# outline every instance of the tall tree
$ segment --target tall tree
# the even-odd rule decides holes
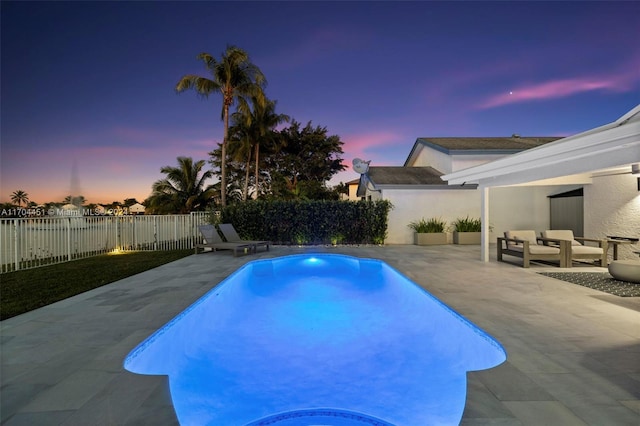
[[[228,46],[218,62],[210,53],[201,53],[197,58],[203,61],[207,70],[211,74],[211,78],[203,77],[191,74],[183,76],[177,84],[175,90],[179,93],[189,89],[194,89],[199,96],[206,98],[213,93],[221,93],[223,100],[221,117],[224,123],[224,133],[221,151],[221,183],[220,188],[221,204],[226,207],[226,154],[229,126],[229,109],[239,98],[249,96],[257,96],[262,90],[266,84],[266,79],[258,67],[251,62],[247,52],[235,46]]]
[[[343,143],[337,135],[328,136],[326,127],[314,126],[309,122],[303,129],[298,121],[292,120],[290,126],[278,132],[281,139],[277,149],[266,159],[271,179],[273,196],[280,197],[311,198],[311,199],[326,198],[331,195],[326,185],[333,175],[345,169],[341,156],[343,152],[342,147]]]
[[[250,165],[252,153],[253,137],[251,133],[251,128],[246,115],[236,112],[231,115],[232,125],[229,130],[230,134],[230,144],[229,153],[234,162],[238,163],[244,171],[244,181],[242,195],[242,200],[246,201],[248,197],[248,191],[250,176]],[[230,174],[234,174],[233,169]]]
[[[205,181],[213,176],[212,170],[201,172],[206,163],[204,159],[194,163],[192,158],[186,157],[177,157],[178,167],[164,166],[160,171],[168,176],[166,178],[156,181],[152,186],[152,194],[145,202],[151,213],[165,214],[170,213],[186,213],[196,210],[203,210],[212,199],[214,194],[214,190],[212,185],[205,187]]]
[[[239,104],[238,111],[233,114],[232,118],[241,136],[241,152],[247,159],[245,184],[245,200],[247,191],[250,162],[252,154],[255,165],[254,181],[256,198],[259,196],[260,182],[259,163],[260,165],[260,146],[272,147],[275,141],[276,137],[273,130],[280,124],[284,122],[289,122],[290,116],[283,114],[277,114],[275,111],[277,101],[273,100],[269,100],[260,93],[260,98],[252,97],[250,106],[244,99]]]
[[[18,204],[19,208],[23,203],[27,204],[29,200],[28,195],[25,191],[21,190],[17,190],[12,193],[11,197],[11,201]]]

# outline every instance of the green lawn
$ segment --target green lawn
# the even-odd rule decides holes
[[[147,251],[133,252],[116,255],[102,255],[54,265],[3,274],[0,275],[0,320],[6,319],[107,284],[179,259],[186,256],[193,254],[193,250],[175,250],[173,251]]]

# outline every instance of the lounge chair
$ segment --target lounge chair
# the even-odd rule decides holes
[[[608,244],[606,240],[594,239],[595,238],[574,237],[573,230],[546,230],[541,233],[543,238],[558,239],[570,241],[569,266],[573,260],[579,260],[594,259],[598,262],[599,266],[606,267],[607,265],[607,258]],[[596,246],[591,245],[586,245],[587,242],[598,244]]]
[[[565,268],[570,267],[570,252],[569,241],[558,239],[552,239],[537,237],[535,231],[531,230],[513,230],[504,232],[505,238],[499,237],[497,240],[497,260],[502,261],[505,254],[522,258],[524,268],[529,268],[531,260],[559,260],[561,268]],[[546,245],[543,243],[555,243],[555,246]]]
[[[214,251],[219,250],[233,250],[234,256],[237,256],[239,251],[252,253],[256,251],[255,245],[245,242],[241,243],[233,242],[224,242],[213,225],[200,225],[198,228],[204,240],[204,242],[200,244],[195,244],[195,254],[198,254],[199,250],[203,250],[205,248],[210,248]]]
[[[238,243],[243,243],[250,244],[256,247],[261,246],[265,247],[268,252],[269,248],[272,243],[269,241],[258,241],[244,240],[240,237],[231,223],[226,223],[217,225],[227,242]]]

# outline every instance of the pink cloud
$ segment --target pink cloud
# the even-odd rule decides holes
[[[491,108],[509,104],[540,100],[563,98],[582,93],[597,91],[622,92],[636,89],[635,87],[640,80],[640,74],[638,70],[640,66],[640,55],[636,55],[614,70],[607,74],[593,75],[573,78],[557,79],[540,83],[527,85],[513,88],[510,92],[492,96],[480,103],[477,108],[484,109]]]
[[[603,80],[584,78],[570,79],[558,80],[516,88],[511,92],[493,96],[481,103],[478,107],[481,109],[491,108],[513,103],[517,103],[535,100],[552,99],[567,97],[576,94],[598,90],[620,91],[628,88],[628,85],[616,80]]]
[[[403,136],[397,133],[387,132],[377,132],[375,133],[369,133],[348,135],[341,138],[345,143],[343,147],[344,154],[345,160],[346,158],[345,164],[350,165],[353,158],[360,158],[366,161],[375,156],[375,152],[373,152],[376,148],[387,147],[398,143],[398,141],[405,140]]]

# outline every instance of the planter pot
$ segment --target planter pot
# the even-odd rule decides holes
[[[460,232],[454,231],[453,238],[454,244],[467,245],[477,245],[481,244],[481,232]]]
[[[414,243],[418,245],[442,245],[447,244],[447,233],[414,233]]]

